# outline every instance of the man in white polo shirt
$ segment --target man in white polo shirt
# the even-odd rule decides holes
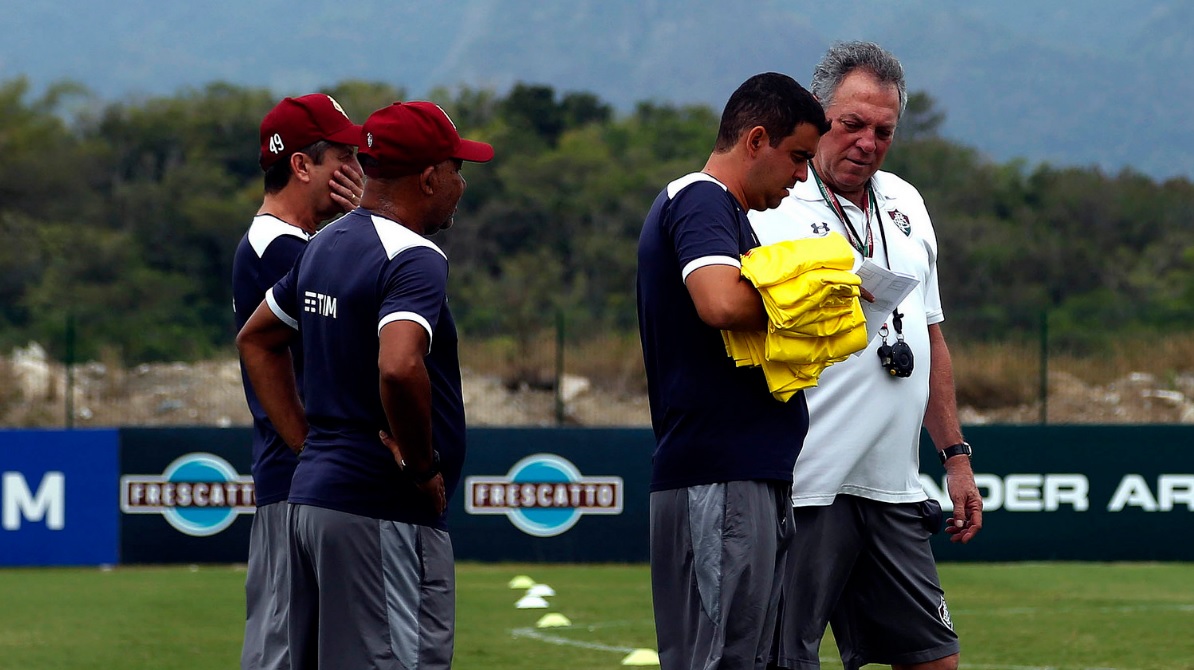
[[[916,189],[896,175],[880,170],[907,99],[902,66],[890,53],[871,43],[834,44],[815,70],[811,89],[824,106],[832,127],[820,140],[807,182],[798,184],[777,209],[750,213],[752,226],[762,244],[839,232],[852,242],[858,266],[864,259],[916,278],[919,286],[890,314],[885,327],[863,352],[825,370],[816,387],[806,391],[810,419],[805,445],[794,466],[793,495],[795,534],[784,585],[773,667],[807,670],[819,668],[818,651],[827,624],[832,624],[846,670],[874,662],[922,670],[957,669],[959,649],[929,543],[942,519],[940,505],[928,498],[919,481],[918,450],[922,425],[927,428],[944,464],[954,509],[947,528],[954,542],[969,542],[981,527],[982,504],[970,465],[970,447],[964,440],[957,417],[951,362],[940,324],[944,318],[938,287],[936,238],[925,204]]]

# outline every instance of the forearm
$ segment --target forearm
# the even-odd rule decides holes
[[[306,440],[308,426],[297,388],[292,359],[289,349],[274,351],[250,345],[241,349],[241,355],[250,383],[261,405],[277,432],[291,449],[297,452]]]
[[[742,278],[734,288],[731,294],[721,329],[736,331],[761,331],[767,329],[768,319],[761,297],[756,288],[747,280]]]
[[[738,268],[727,265],[714,265],[695,270],[685,281],[699,316],[704,323],[719,330],[757,331],[766,330],[768,320],[761,296],[757,290],[749,281],[742,277]]]
[[[276,317],[266,303],[262,301],[237,336],[236,342],[250,385],[277,432],[292,450],[299,451],[306,440],[308,427],[302,404],[299,398],[290,345],[298,334]]]
[[[950,353],[939,325],[929,326],[930,356],[929,399],[924,419],[924,425],[930,434],[937,451],[963,441],[963,437],[957,411],[955,386]]]
[[[379,390],[388,425],[389,434],[398,446],[407,468],[417,472],[425,472],[433,466],[433,455],[431,420],[431,386],[426,368],[421,358],[414,358],[400,365],[391,366],[383,370],[379,378]]]

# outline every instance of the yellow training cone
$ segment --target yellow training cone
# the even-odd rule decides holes
[[[565,627],[571,626],[572,622],[564,615],[557,613],[549,613],[540,618],[536,624],[537,628]]]
[[[535,585],[535,581],[531,577],[524,575],[519,575],[509,580],[508,587],[511,589],[528,589]]]
[[[622,660],[621,665],[628,666],[660,666],[660,661],[657,652],[651,649],[641,648],[643,649],[636,649]]]

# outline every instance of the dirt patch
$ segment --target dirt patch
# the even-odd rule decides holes
[[[98,362],[76,366],[71,377],[73,392],[67,403],[68,376],[63,366],[47,359],[42,348],[32,344],[0,359],[0,427],[63,427],[69,407],[75,427],[106,426],[242,426],[250,424],[237,361],[229,360],[143,365],[127,370],[113,370]],[[467,418],[471,426],[650,426],[649,409],[645,395],[610,392],[596,387],[583,377],[565,375],[559,396],[552,390],[507,387],[498,376],[482,375],[463,370],[463,389]],[[1151,375],[1134,372],[1106,385],[1089,385],[1070,374],[1060,372],[1049,375],[1048,423],[1121,424],[1146,423],[1194,423],[1194,375],[1180,376],[1164,385]],[[967,406],[958,408],[963,425],[1038,423],[1041,417],[1040,404],[978,410]]]

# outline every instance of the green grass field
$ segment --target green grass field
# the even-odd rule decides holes
[[[1194,564],[952,564],[941,565],[954,624],[963,642],[962,667],[983,670],[1110,670],[1194,669]],[[236,667],[242,631],[243,568],[221,566],[96,569],[0,569],[0,670],[227,669]],[[463,670],[615,669],[632,649],[654,647],[648,571],[644,565],[466,564],[459,565],[456,668]],[[509,579],[522,573],[555,589],[548,609],[515,609],[514,604],[524,592],[508,588]],[[535,623],[549,611],[566,615],[573,624],[565,628],[536,628]],[[821,653],[826,668],[841,667],[829,638]]]

